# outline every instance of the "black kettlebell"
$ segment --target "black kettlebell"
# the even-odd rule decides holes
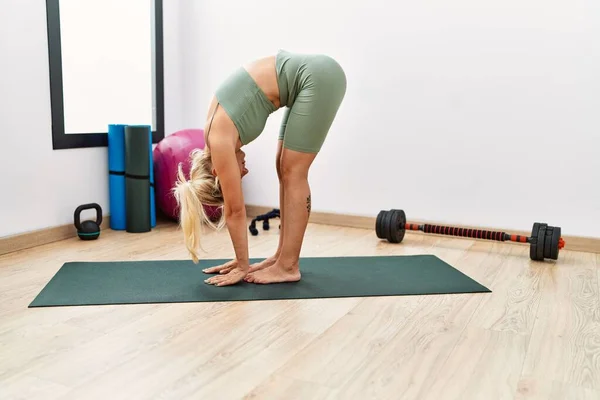
[[[74,224],[77,230],[77,233],[80,239],[85,240],[94,240],[98,238],[100,234],[100,225],[102,221],[102,210],[99,204],[93,203],[85,204],[78,206],[74,213]],[[81,212],[87,209],[96,209],[96,221],[88,220],[81,222],[80,219]]]

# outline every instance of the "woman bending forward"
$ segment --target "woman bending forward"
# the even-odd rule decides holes
[[[205,151],[193,151],[190,180],[186,180],[180,164],[175,196],[180,208],[180,220],[187,248],[197,264],[201,223],[205,222],[214,227],[226,225],[233,243],[235,259],[223,265],[205,269],[204,273],[217,274],[204,282],[219,286],[234,284],[242,280],[259,284],[300,281],[299,260],[303,239],[311,209],[311,193],[308,181],[309,168],[322,146],[346,92],[346,76],[339,64],[327,55],[296,54],[280,50],[276,55],[257,60],[240,68],[227,78],[217,90],[210,106],[205,133]],[[278,247],[275,254],[258,264],[249,265],[247,220],[241,180],[248,172],[245,166],[245,154],[241,149],[260,135],[270,114],[282,107],[287,107],[280,128],[276,160],[276,168],[280,186],[281,229]],[[212,223],[205,213],[202,205],[223,206],[222,219],[218,224]]]

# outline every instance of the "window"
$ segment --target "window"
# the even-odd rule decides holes
[[[53,149],[64,149],[108,146],[107,133],[109,124],[152,125],[153,144],[164,138],[164,116],[162,0],[47,0],[48,40]]]

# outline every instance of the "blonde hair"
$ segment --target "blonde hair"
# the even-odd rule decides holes
[[[202,249],[200,238],[203,222],[215,229],[221,229],[224,225],[222,206],[224,202],[219,180],[212,173],[212,161],[208,150],[197,149],[191,152],[191,166],[188,181],[183,171],[182,162],[178,166],[178,177],[174,190],[174,197],[176,198],[179,210],[179,222],[183,232],[185,243],[194,263],[199,263],[199,249]],[[207,214],[204,205],[221,207],[220,215],[217,221],[213,221]]]

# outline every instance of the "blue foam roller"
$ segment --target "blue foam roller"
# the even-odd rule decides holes
[[[125,190],[125,143],[124,134],[126,125],[122,124],[110,124],[108,127],[108,158],[109,180],[109,188],[110,228],[114,230],[126,230],[126,213]]]

